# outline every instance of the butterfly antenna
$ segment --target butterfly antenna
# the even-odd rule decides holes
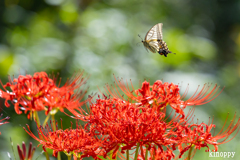
[[[142,40],[142,41],[137,43],[136,45],[139,46],[138,44],[142,42],[143,42],[143,40],[139,34],[138,35]]]
[[[138,34],[138,35],[142,40],[141,42],[143,43],[143,40],[141,36]],[[147,51],[148,53],[148,49],[144,46]],[[137,44],[138,44],[138,43],[137,42]]]
[[[142,37],[138,34],[138,35],[142,40],[143,41]]]

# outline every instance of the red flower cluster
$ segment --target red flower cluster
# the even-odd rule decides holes
[[[16,113],[21,114],[23,110],[25,113],[30,112],[27,117],[29,118],[33,111],[40,111],[44,110],[47,115],[51,110],[55,109],[59,109],[63,112],[65,108],[70,111],[74,112],[74,110],[79,108],[82,104],[86,102],[80,102],[86,92],[82,92],[80,89],[77,93],[74,93],[74,90],[79,89],[79,87],[85,83],[87,79],[83,77],[83,72],[77,73],[73,78],[66,82],[64,86],[60,87],[56,85],[56,78],[52,79],[48,77],[48,75],[44,72],[36,72],[33,76],[29,75],[23,76],[21,75],[17,78],[3,85],[4,91],[0,89],[0,97],[5,98],[5,104],[8,108],[10,106],[8,102],[9,101],[13,102]],[[10,88],[10,90],[7,89]]]
[[[99,96],[94,102],[90,103],[90,113],[86,114],[81,108],[74,110],[74,115],[86,122],[84,129],[77,125],[77,129],[51,129],[48,125],[44,128],[38,125],[38,137],[33,134],[28,127],[27,133],[42,144],[44,149],[47,148],[53,149],[54,157],[59,152],[64,152],[68,155],[72,154],[79,159],[87,156],[91,156],[96,159],[99,159],[99,156],[115,158],[121,154],[126,153],[129,158],[129,150],[135,150],[135,159],[142,159],[169,160],[175,158],[180,158],[189,150],[188,157],[189,159],[193,157],[197,149],[206,147],[209,152],[209,145],[213,145],[216,152],[219,145],[232,140],[227,138],[236,131],[235,137],[240,128],[240,117],[234,125],[235,116],[229,126],[226,130],[222,129],[215,137],[211,132],[215,126],[212,122],[207,124],[204,123],[198,124],[193,123],[194,115],[194,108],[187,113],[184,112],[186,106],[195,105],[201,105],[209,102],[218,96],[217,92],[219,88],[216,85],[210,90],[211,85],[205,85],[198,93],[198,89],[188,100],[184,100],[187,94],[188,88],[182,96],[178,85],[166,83],[162,83],[162,81],[157,81],[151,86],[148,81],[143,82],[141,89],[131,89],[120,80],[117,83],[123,92],[127,95],[127,100],[120,95],[121,91],[110,86],[105,87],[110,95],[108,97],[102,94],[103,98]],[[64,93],[73,88],[75,83],[70,83],[66,89]],[[166,109],[169,105],[173,111],[167,116]],[[175,154],[177,149],[180,153],[176,156]],[[55,92],[50,89],[50,95]],[[60,101],[61,97],[54,97]],[[60,96],[59,91],[56,95]],[[43,96],[49,99],[48,96]]]
[[[216,152],[217,150],[217,145],[228,142],[226,140],[235,130],[239,131],[240,118],[235,125],[231,123],[227,130],[224,131],[215,136],[210,133],[215,126],[216,125],[203,123],[199,124],[193,124],[193,110],[190,110],[186,116],[183,109],[190,105],[200,105],[208,102],[214,99],[218,94],[215,96],[219,87],[215,85],[213,89],[208,93],[210,86],[205,85],[197,94],[197,90],[190,99],[184,101],[187,91],[181,97],[178,85],[166,83],[162,83],[161,81],[157,81],[151,86],[148,81],[143,82],[142,87],[136,90],[132,90],[121,81],[117,81],[117,82],[123,92],[127,95],[128,99],[124,99],[119,90],[108,85],[106,89],[111,96],[107,97],[103,94],[103,98],[96,99],[96,102],[91,104],[90,109],[90,115],[85,117],[88,123],[86,126],[90,132],[95,134],[105,140],[104,141],[101,146],[106,151],[104,157],[112,150],[114,159],[119,149],[124,153],[129,150],[140,148],[139,158],[145,159],[145,149],[149,150],[152,159],[158,159],[160,160],[171,159],[175,157],[174,151],[178,149],[179,153],[178,157],[180,158],[187,151],[191,149],[199,149],[203,147],[207,147],[209,151],[209,145],[214,145]],[[171,115],[166,116],[166,108],[169,104],[173,111]],[[195,152],[193,152],[189,155],[193,156]],[[218,140],[224,140],[221,142]]]
[[[89,156],[93,156],[94,158],[98,154],[99,146],[102,146],[99,144],[99,140],[89,133],[88,133],[83,129],[76,122],[76,129],[71,129],[73,128],[62,130],[64,129],[58,129],[58,126],[56,122],[56,126],[51,125],[53,127],[49,127],[47,123],[44,129],[41,125],[37,127],[38,133],[38,137],[33,134],[30,130],[29,126],[27,125],[28,130],[24,128],[25,131],[32,137],[38,141],[39,141],[45,152],[47,147],[48,148],[53,150],[53,156],[57,157],[57,153],[59,152],[63,152],[69,155],[73,154],[75,157],[82,158]],[[56,127],[56,131],[54,128]]]
[[[172,121],[167,123],[165,117],[165,113],[158,112],[153,108],[148,108],[140,107],[125,101],[115,98],[110,99],[98,99],[97,102],[91,105],[91,110],[92,114],[86,118],[88,120],[89,128],[90,133],[98,133],[97,136],[103,136],[105,140],[102,147],[106,150],[106,154],[112,150],[114,150],[113,156],[116,156],[117,151],[121,147],[122,152],[126,150],[130,150],[137,147],[135,146],[139,143],[141,148],[144,146],[155,147],[155,145],[160,147],[165,146],[169,146],[176,142],[171,138],[172,134],[171,132],[165,132],[172,130],[176,127],[172,125]],[[179,116],[174,118],[179,120]],[[169,140],[163,140],[167,138]]]

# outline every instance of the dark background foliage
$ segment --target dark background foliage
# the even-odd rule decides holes
[[[204,83],[216,83],[225,88],[221,95],[213,101],[202,106],[197,106],[195,114],[198,119],[207,123],[210,116],[214,116],[214,121],[217,125],[216,133],[221,129],[229,111],[231,119],[235,112],[240,116],[239,104],[240,84],[239,86],[240,66],[240,0],[203,0],[199,1],[193,0],[147,0],[52,0],[0,0],[0,78],[3,83],[7,82],[8,75],[31,74],[35,72],[44,71],[48,73],[59,73],[62,78],[62,83],[76,71],[83,68],[86,73],[92,75],[88,81],[89,94],[98,92],[97,85],[101,90],[105,83],[112,83],[114,79],[113,74],[126,80],[131,79],[137,88],[140,80],[148,79],[152,83],[160,79],[166,82],[181,83],[183,93],[188,83],[190,85],[189,96],[194,93],[198,85],[203,86]],[[14,147],[23,141],[27,142],[31,141],[37,146],[37,142],[29,137],[22,128],[25,124],[29,124],[33,129],[37,128],[33,121],[28,120],[24,114],[18,116],[12,107],[6,108],[1,99],[1,112],[6,116],[11,116],[10,123],[1,126],[0,147],[0,159],[7,159],[7,151],[13,156],[10,145],[9,136],[13,139]],[[166,58],[157,54],[149,53],[145,50],[141,43],[137,44],[141,40],[137,35],[144,37],[147,31],[154,25],[159,22],[163,23],[163,38],[167,43],[170,50],[177,55],[171,54]],[[234,159],[240,159],[239,150],[239,134],[234,140],[219,147],[219,151],[226,152],[236,152]],[[73,120],[60,112],[55,119],[63,118],[64,126],[68,127]],[[210,159],[203,149],[196,153],[195,159]],[[36,158],[41,152],[40,146],[35,155]],[[46,159],[41,154],[38,160]],[[44,118],[44,112],[40,115]]]

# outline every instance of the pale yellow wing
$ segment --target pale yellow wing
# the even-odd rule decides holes
[[[155,53],[159,51],[159,46],[157,40],[151,40],[147,42],[145,41],[143,41],[143,45],[152,52]]]
[[[151,40],[162,40],[163,37],[162,32],[162,26],[163,24],[161,23],[157,23],[159,24],[154,25],[147,33],[145,37],[145,41],[147,41],[147,42]]]

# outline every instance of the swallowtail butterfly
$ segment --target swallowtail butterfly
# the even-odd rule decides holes
[[[164,55],[166,58],[168,53],[172,53],[168,48],[166,42],[163,41],[162,28],[163,23],[159,23],[155,25],[147,32],[147,33],[144,40],[142,40],[143,45],[152,52],[154,53],[158,52],[160,55]],[[140,35],[139,37],[141,38]]]

